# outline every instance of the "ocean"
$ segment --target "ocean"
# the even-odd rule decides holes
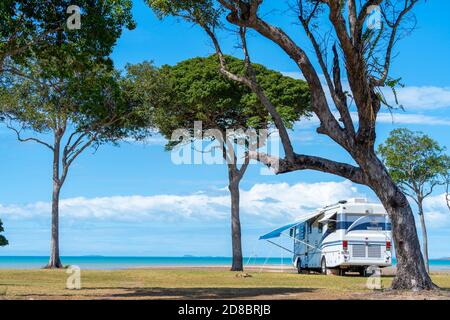
[[[76,265],[83,269],[104,269],[108,270],[115,269],[120,269],[146,267],[173,266],[226,266],[231,265],[231,257],[194,257],[190,256],[178,257],[126,257],[96,256],[62,256],[61,260],[64,265]],[[44,267],[48,261],[48,256],[0,256],[0,269],[32,269]],[[244,259],[244,264],[255,265],[287,265],[291,263],[291,259],[287,258],[257,258],[253,257]]]
[[[231,257],[193,257],[189,256],[181,257],[117,257],[95,256],[63,256],[61,259],[64,265],[76,265],[83,269],[102,269],[106,270],[148,267],[179,266],[226,266],[231,265]],[[45,266],[48,261],[48,257],[44,256],[0,256],[0,269],[37,269]],[[268,258],[258,257],[244,258],[244,265],[291,265],[291,258],[280,258],[272,257]],[[430,268],[433,270],[450,270],[450,260],[430,260]]]

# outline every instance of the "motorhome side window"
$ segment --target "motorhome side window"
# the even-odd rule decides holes
[[[328,232],[334,232],[336,229],[336,221],[334,220],[329,220],[328,223]]]
[[[291,228],[290,231],[290,237],[296,238],[297,234],[297,227],[293,227],[295,228]]]
[[[318,232],[321,233],[323,232],[323,225],[324,224],[320,223],[318,225]]]
[[[298,229],[298,239],[301,240],[305,239],[305,225],[303,224],[297,227]]]

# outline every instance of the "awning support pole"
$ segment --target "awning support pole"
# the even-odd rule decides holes
[[[294,254],[294,252],[274,242],[269,240],[265,240],[268,242],[276,246],[289,252],[293,254]]]
[[[316,250],[321,251],[318,247],[311,245],[305,242],[290,236],[286,235],[282,233],[280,234],[283,235],[289,238],[294,240],[294,242],[298,242],[303,244],[311,248]]]

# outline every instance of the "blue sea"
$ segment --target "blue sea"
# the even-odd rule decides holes
[[[231,257],[193,257],[189,256],[181,257],[124,257],[96,256],[62,256],[61,260],[64,265],[76,265],[83,269],[106,269],[104,270],[147,267],[180,266],[226,266],[231,265]],[[40,268],[46,265],[49,258],[46,256],[0,256],[0,269],[33,269]],[[244,258],[245,265],[287,265],[291,264],[291,259],[253,257],[251,258]]]
[[[146,267],[181,266],[226,266],[231,265],[231,257],[193,257],[189,256],[183,257],[117,257],[95,256],[63,256],[61,259],[64,265],[76,265],[83,269],[102,269],[107,270]],[[45,266],[48,261],[48,257],[44,256],[0,256],[0,269],[37,269]],[[272,257],[270,258],[256,257],[244,258],[245,265],[291,265],[291,259],[287,258],[280,258]],[[450,260],[430,260],[430,268],[434,270],[450,270]]]

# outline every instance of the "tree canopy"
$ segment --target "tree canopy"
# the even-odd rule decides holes
[[[1,220],[0,220],[0,246],[4,246],[8,245],[8,240],[2,235],[1,234],[2,233],[4,232],[3,224]]]
[[[194,121],[202,121],[202,130],[217,129],[224,132],[228,129],[266,129],[272,124],[271,117],[253,92],[246,87],[228,79],[219,72],[220,63],[216,54],[205,58],[193,58],[179,63],[174,66],[165,65],[161,67],[158,75],[160,82],[164,82],[165,97],[160,97],[161,102],[154,104],[153,119],[161,134],[170,139],[174,130],[181,128],[193,130]],[[288,77],[259,65],[255,64],[254,67],[257,73],[257,77],[267,95],[271,98],[287,127],[291,128],[300,117],[309,115],[309,97],[308,88],[305,82]],[[152,92],[152,89],[142,88],[144,83],[155,87],[155,81],[147,81],[151,78],[155,79],[156,75],[147,62],[139,65],[129,66],[128,73],[132,75],[141,92]],[[228,66],[236,73],[245,73],[245,66],[242,60],[228,56],[226,58]]]
[[[441,147],[437,142],[421,132],[413,132],[404,128],[400,128],[392,131],[386,141],[378,147],[378,151],[385,163],[393,180],[408,194],[417,201],[417,195],[423,198],[430,194],[436,186],[445,183],[445,178],[450,169],[450,158],[445,152],[445,148]]]
[[[71,30],[67,28],[67,8],[71,5],[70,1],[57,0],[39,1],[30,0],[24,1],[6,0],[0,7],[1,16],[9,17],[3,22],[6,28],[1,35],[1,53],[4,58],[0,82],[1,113],[9,119],[18,122],[22,129],[31,129],[40,133],[45,133],[61,125],[54,120],[58,117],[78,130],[86,132],[92,129],[107,118],[116,118],[113,123],[118,123],[119,114],[125,112],[129,113],[120,93],[118,82],[119,76],[114,69],[109,56],[117,40],[121,35],[123,28],[134,28],[134,22],[131,15],[131,0],[106,0],[82,1],[78,3],[82,11],[81,15],[82,25],[80,29]],[[99,142],[103,138],[115,139],[114,135],[119,133],[121,127],[115,126],[115,133],[103,131],[102,135],[97,136]]]
[[[420,132],[413,132],[404,128],[400,128],[392,131],[384,144],[379,145],[378,150],[392,178],[407,195],[416,202],[422,231],[422,251],[424,260],[429,273],[428,250],[428,238],[423,206],[423,202],[425,198],[431,195],[436,186],[445,184],[450,171],[450,157],[445,154],[445,148],[440,147],[439,144],[428,136]]]
[[[31,129],[39,133],[46,133],[70,126],[76,133],[86,135],[98,142],[105,140],[113,141],[123,136],[128,129],[137,129],[129,122],[133,113],[122,92],[120,76],[114,69],[109,56],[123,28],[134,28],[134,22],[131,15],[131,0],[107,0],[83,1],[78,4],[82,10],[82,27],[78,30],[68,30],[66,25],[67,11],[71,1],[14,1],[8,0],[3,6],[2,12],[10,12],[9,28],[18,29],[16,38],[32,42],[21,55],[11,57],[4,65],[4,71],[0,79],[0,111],[6,119],[19,125],[21,129]],[[29,39],[38,33],[46,37],[40,39],[38,50],[34,50],[35,43]],[[23,21],[23,26],[19,26],[19,21]]]
[[[139,130],[146,130],[147,123],[138,109],[130,105],[122,92],[121,79],[117,72],[102,64],[92,64],[90,70],[86,69],[74,72],[70,72],[66,78],[62,78],[60,67],[50,62],[51,66],[46,63],[44,67],[38,64],[22,70],[27,77],[13,75],[2,78],[0,92],[0,113],[3,117],[7,125],[11,127],[17,126],[19,131],[28,130],[43,134],[57,131],[63,128],[73,131],[74,134],[83,135],[87,138],[94,139],[96,143],[108,142],[114,142],[132,133],[139,135]]]
[[[68,7],[73,4],[70,0],[5,0],[0,3],[0,70],[7,68],[3,65],[10,59],[17,61],[24,59],[31,54],[38,55],[42,57],[60,55],[63,47],[68,54],[75,55],[80,59],[95,56],[99,58],[104,58],[109,56],[116,41],[120,37],[123,28],[133,29],[135,25],[131,14],[132,0],[83,0],[76,3],[81,9],[81,29],[68,30],[67,21],[70,15],[67,11]]]

